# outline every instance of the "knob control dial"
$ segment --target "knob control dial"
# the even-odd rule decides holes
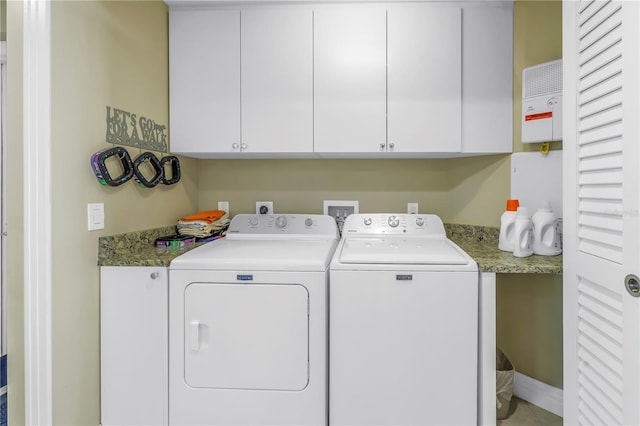
[[[369,217],[364,218],[364,222],[363,220],[364,225],[368,226],[372,224],[372,219]]]
[[[305,218],[305,226],[310,227],[313,225],[313,220],[311,218],[307,218],[306,220]]]
[[[418,217],[417,219],[416,217],[416,224],[418,227],[422,227],[424,224],[424,219],[422,217]]]
[[[388,219],[388,225],[393,228],[397,227],[399,225],[400,221],[399,217],[397,216],[390,216]]]
[[[286,216],[278,216],[276,219],[275,223],[277,228],[285,228],[287,225],[287,220]]]

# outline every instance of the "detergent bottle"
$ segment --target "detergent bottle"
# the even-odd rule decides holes
[[[528,207],[518,207],[517,214],[514,226],[514,234],[515,238],[513,255],[516,257],[525,257],[533,255],[533,225],[530,210]]]
[[[554,256],[562,253],[561,238],[561,232],[559,228],[559,222],[552,211],[549,203],[545,203],[543,207],[537,210],[532,219],[534,231],[533,246],[533,250],[534,254],[548,256]]]
[[[513,252],[515,239],[514,236],[514,228],[517,211],[519,205],[519,201],[515,199],[508,199],[506,205],[506,211],[501,216],[501,223],[499,237],[498,248],[503,251]]]

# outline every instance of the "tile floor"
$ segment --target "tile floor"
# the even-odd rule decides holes
[[[528,402],[513,396],[511,403],[508,417],[497,421],[497,426],[563,426],[563,418],[556,415]]]

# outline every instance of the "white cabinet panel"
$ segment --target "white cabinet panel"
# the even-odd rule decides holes
[[[101,267],[100,297],[101,403],[101,425],[166,425],[168,420],[168,270],[162,267]]]
[[[177,10],[170,13],[170,40],[169,44],[170,62],[170,147],[172,152],[188,154],[216,152],[229,152],[239,149],[240,137],[240,12],[232,10]]]
[[[323,153],[332,152],[385,152],[386,144],[386,10],[381,7],[367,5],[358,7],[334,6],[315,10],[314,33],[315,145],[315,152]]]
[[[251,9],[242,11],[241,26],[242,146],[242,152],[273,152],[292,153],[313,151],[313,45],[312,34],[313,16],[311,10],[291,9]]]
[[[499,7],[465,7],[463,11],[463,54],[462,65],[463,69],[462,112],[462,151],[470,153],[496,153],[511,152],[513,147],[513,11],[512,5],[507,4]]]
[[[388,136],[389,152],[460,152],[461,146],[461,9],[456,7],[436,7],[425,5],[414,7],[403,5],[389,8],[388,13]]]

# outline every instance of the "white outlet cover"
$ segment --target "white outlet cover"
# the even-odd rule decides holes
[[[104,229],[105,218],[104,211],[104,203],[88,203],[87,206],[88,231],[99,230]]]
[[[226,212],[229,213],[229,202],[225,201],[219,201],[218,204],[218,210],[221,210]]]
[[[268,210],[266,214],[274,214],[273,206],[273,202],[271,201],[257,201],[256,204],[256,214],[261,214],[259,209],[263,206],[266,206]]]
[[[354,214],[359,213],[359,201],[332,200],[323,200],[323,214],[328,215],[329,213],[329,207],[354,207]]]

